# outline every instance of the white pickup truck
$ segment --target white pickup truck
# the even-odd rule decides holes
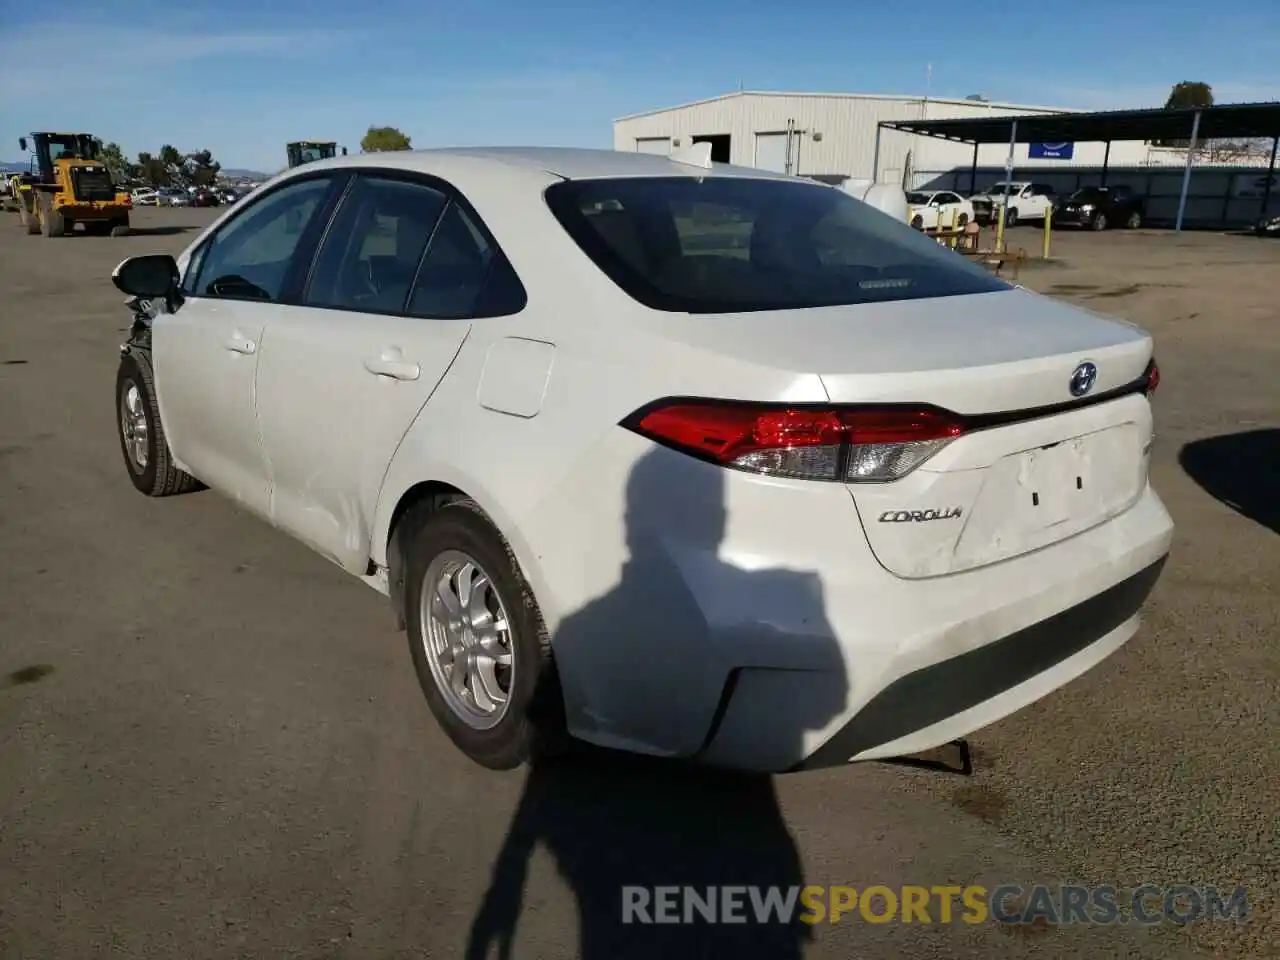
[[[1008,207],[1005,217],[1005,228],[1017,225],[1021,221],[1043,222],[1046,213],[1053,209],[1058,197],[1052,187],[1043,183],[1019,181],[1002,181],[992,185],[982,192],[971,197],[976,219],[983,223],[995,222],[994,210],[1004,207],[1007,187]]]

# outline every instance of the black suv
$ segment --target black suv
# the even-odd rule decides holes
[[[1104,187],[1093,186],[1080,188],[1068,197],[1055,211],[1053,218],[1054,225],[1087,227],[1099,231],[1112,226],[1122,226],[1129,229],[1136,229],[1142,225],[1145,213],[1143,200],[1137,196],[1131,188],[1124,186]]]

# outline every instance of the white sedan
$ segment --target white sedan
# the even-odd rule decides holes
[[[603,151],[507,148],[384,153],[324,160],[287,171],[220,217],[180,256],[134,256],[115,270],[116,287],[142,301],[120,361],[115,401],[125,467],[136,489],[155,497],[212,487],[385,595],[408,635],[413,665],[434,715],[455,744],[478,763],[504,769],[577,738],[605,746],[750,770],[782,771],[910,754],[950,742],[1033,702],[1102,661],[1130,638],[1171,544],[1172,522],[1147,479],[1156,371],[1151,337],[1138,329],[1014,287],[838,189],[792,177],[711,163],[704,149],[670,157]]]
[[[918,230],[950,229],[953,224],[957,227],[963,227],[976,218],[972,202],[951,191],[912,191],[907,194],[910,224]]]

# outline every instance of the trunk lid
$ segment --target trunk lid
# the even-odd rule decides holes
[[[913,579],[958,573],[1041,549],[1097,526],[1130,508],[1145,491],[1152,426],[1150,406],[1144,394],[1132,392],[1105,402],[1088,402],[1139,381],[1152,358],[1152,341],[1146,333],[1127,323],[1105,319],[1046,298],[1020,292],[983,296],[989,305],[968,335],[959,315],[947,322],[906,317],[900,330],[907,343],[929,339],[922,368],[899,375],[822,374],[830,399],[840,402],[925,402],[971,416],[973,427],[912,473],[891,484],[847,484],[875,556],[892,574]],[[1073,376],[1084,363],[1096,368],[1095,384],[1080,398],[1072,393]],[[951,366],[931,365],[950,357]]]
[[[1076,365],[1089,360],[1098,368],[1091,396],[1119,387],[1140,377],[1152,353],[1150,335],[1127,322],[1106,318],[1018,288],[986,294],[861,304],[856,306],[719,315],[647,313],[646,326],[666,339],[716,356],[775,371],[820,376],[830,400],[842,403],[887,402],[929,403],[963,414],[1013,411],[1071,401],[1068,383]],[[743,394],[739,399],[764,399]]]
[[[1152,428],[1150,406],[1143,392],[1124,389],[1141,380],[1152,357],[1152,339],[1142,329],[1015,288],[990,294],[797,311],[664,318],[665,334],[693,346],[763,367],[818,375],[832,403],[933,405],[967,417],[967,430],[906,477],[891,483],[846,483],[875,557],[890,572],[909,579],[947,575],[1005,560],[1049,545],[1101,524],[1132,506],[1145,490]],[[1088,363],[1096,372],[1091,388],[1077,397],[1070,386],[1078,368]]]

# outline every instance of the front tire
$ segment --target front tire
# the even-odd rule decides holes
[[[405,617],[411,653],[418,680],[434,717],[450,740],[473,761],[492,770],[513,769],[536,757],[560,751],[564,745],[562,698],[556,681],[547,634],[536,600],[507,543],[473,501],[459,499],[406,522],[416,524],[406,538]]]
[[[1100,232],[1106,230],[1109,224],[1107,216],[1104,212],[1099,211],[1095,215],[1092,225],[1094,231]]]
[[[51,197],[47,194],[41,194],[39,201],[40,205],[40,230],[46,238],[61,237],[65,235],[66,229],[65,221],[61,213],[55,208]]]
[[[203,488],[198,480],[175,466],[167,442],[156,398],[153,373],[148,355],[143,351],[132,350],[122,356],[116,380],[117,424],[122,453],[131,480],[136,489],[149,497],[162,497],[190,492]]]
[[[1019,221],[1019,214],[1016,207],[1008,210],[1005,216],[1005,229],[1011,229],[1017,226]]]

